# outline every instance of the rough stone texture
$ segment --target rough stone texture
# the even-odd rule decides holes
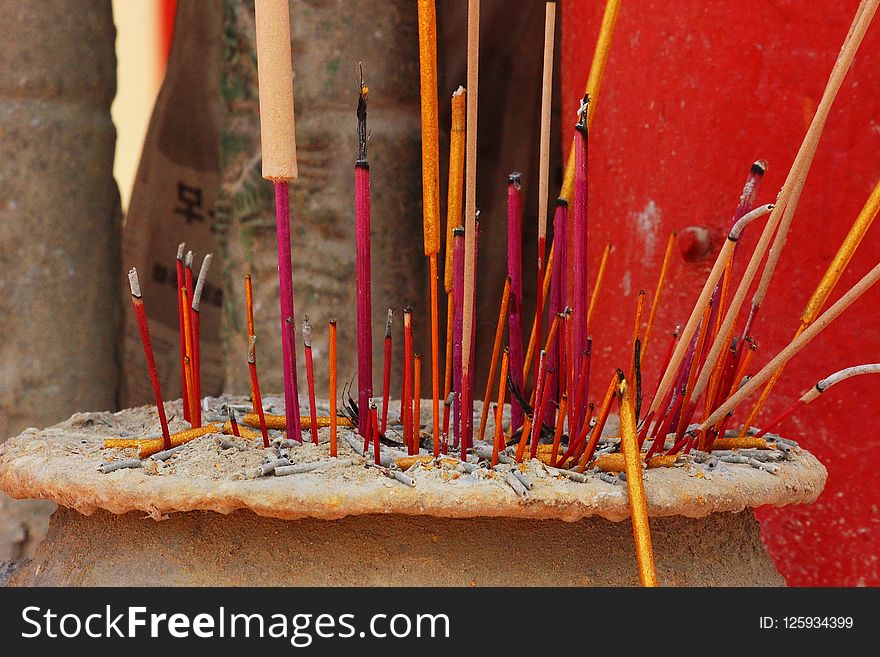
[[[226,516],[208,512],[188,512],[158,523],[135,512],[117,516],[102,511],[88,517],[61,507],[52,518],[49,534],[32,561],[12,573],[7,584],[22,586],[255,586],[412,586],[635,586],[639,584],[630,523],[588,518],[573,523],[505,518],[454,519],[394,514],[354,516],[334,521],[311,519],[288,521],[261,517],[243,510]],[[739,513],[715,513],[700,519],[673,517],[653,519],[651,529],[659,581],[666,586],[777,586],[785,583],[765,553],[759,539],[759,528],[750,509]]]
[[[114,28],[109,0],[72,3],[58,0],[35,3],[0,2],[0,41],[3,45],[3,63],[0,69],[0,238],[0,344],[0,440],[30,425],[46,426],[82,408],[105,409],[116,407],[120,216],[118,191],[112,176],[115,135],[109,109],[115,90]],[[0,556],[29,550],[27,536],[36,535],[45,522],[47,506],[14,507],[6,500],[0,501]]]
[[[341,385],[355,372],[355,257],[354,162],[357,156],[356,116],[357,88],[356,65],[361,60],[369,90],[368,125],[371,135],[368,151],[372,176],[372,223],[374,350],[374,376],[380,381],[384,318],[387,307],[416,303],[417,311],[425,317],[428,308],[420,303],[427,274],[421,239],[418,62],[415,4],[402,0],[367,0],[356,3],[297,0],[291,1],[293,61],[299,179],[290,183],[295,306],[297,324],[307,313],[314,328],[313,352],[319,389],[326,389],[327,321],[335,315],[339,320],[339,364]],[[228,355],[225,390],[241,393],[249,389],[248,371],[243,365],[246,343],[243,274],[252,275],[261,385],[269,389],[281,389],[280,328],[273,184],[261,178],[253,4],[230,0],[225,3],[224,27],[225,45],[221,87],[226,112],[221,138],[222,179],[215,226],[225,272],[224,337]],[[298,335],[300,391],[306,390],[301,342]],[[401,320],[397,318],[395,338],[402,344]]]
[[[450,467],[413,467],[408,472],[417,484],[411,488],[385,477],[377,469],[341,461],[358,456],[340,435],[338,461],[327,460],[327,446],[307,443],[290,450],[293,462],[327,461],[326,469],[294,476],[251,478],[251,473],[267,456],[255,441],[245,442],[243,451],[219,449],[213,436],[198,438],[161,466],[149,462],[142,468],[102,474],[97,471],[102,462],[134,456],[136,451],[103,448],[106,437],[156,435],[156,410],[144,407],[111,414],[77,414],[68,421],[42,431],[30,430],[0,446],[0,489],[15,497],[50,499],[87,515],[103,509],[119,514],[137,510],[159,518],[164,514],[200,510],[228,513],[245,508],[259,515],[290,520],[309,518],[331,520],[353,515],[388,513],[459,518],[510,517],[575,521],[596,515],[616,522],[630,517],[626,485],[612,485],[593,475],[586,483],[577,483],[550,474],[534,459],[523,466],[534,485],[527,499],[520,499],[498,474],[481,468],[469,475]],[[685,461],[678,467],[649,469],[643,474],[651,517],[678,515],[697,518],[717,512],[736,512],[763,505],[781,505],[814,502],[825,484],[826,469],[807,451],[799,449],[792,460],[780,462],[778,475],[744,465],[721,463],[711,470],[700,464]],[[177,402],[168,405],[169,416],[180,408]]]

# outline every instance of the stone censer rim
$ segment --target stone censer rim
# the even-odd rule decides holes
[[[248,480],[216,480],[179,475],[149,476],[141,468],[104,474],[97,472],[94,459],[79,458],[69,449],[80,437],[63,423],[42,431],[30,430],[0,446],[0,490],[15,498],[49,499],[88,516],[100,508],[117,514],[138,510],[159,519],[163,514],[193,511],[212,511],[225,514],[244,508],[262,516],[290,520],[309,518],[332,520],[353,515],[380,514],[424,515],[455,518],[504,517],[574,521],[596,515],[616,522],[630,517],[625,485],[611,485],[599,479],[585,483],[534,477],[535,486],[527,500],[520,499],[513,491],[492,482],[431,480],[427,472],[410,472],[418,484],[411,489],[352,463],[341,472],[313,473]],[[692,466],[646,470],[645,482],[651,517],[678,515],[697,518],[716,512],[734,512],[765,505],[781,506],[815,501],[825,484],[828,472],[812,454],[801,449],[794,460],[780,463],[779,473],[773,474],[741,465],[723,464],[709,476],[696,476]],[[344,442],[340,448],[340,459],[352,456]]]

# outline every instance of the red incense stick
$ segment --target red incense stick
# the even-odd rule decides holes
[[[155,361],[146,315],[136,269],[132,268],[128,273],[133,306],[135,313],[146,359],[163,437],[163,449],[171,449],[171,441]]]
[[[392,331],[393,309],[389,308],[386,323],[384,346],[383,375],[383,404],[381,424],[382,435],[386,432],[389,403],[390,387],[392,349]]]
[[[187,383],[185,366],[186,354],[184,311],[182,299],[179,293],[180,289],[185,286],[184,263],[184,259],[185,243],[180,243],[178,247],[176,262],[179,329],[180,357],[181,385],[181,392],[184,420],[190,422],[189,393]]]
[[[367,94],[368,90],[361,77],[357,111],[359,153],[355,166],[356,239],[357,336],[358,354],[358,408],[366,410],[373,395],[372,378],[372,335],[371,312],[370,212],[370,173],[367,158]],[[366,432],[369,413],[359,413],[358,429],[363,436]]]
[[[329,395],[330,417],[330,457],[337,457],[337,417],[338,413],[337,400],[337,320],[334,318],[329,321]]]
[[[263,408],[257,373],[255,351],[256,335],[249,337],[248,356],[248,363],[252,387],[254,391],[254,402],[257,409],[261,431],[263,439],[263,448],[269,448],[270,447],[265,415]]]
[[[412,309],[408,307],[403,310],[404,338],[404,366],[403,379],[404,383],[403,404],[403,415],[404,441],[407,446],[408,453],[412,455],[412,416],[413,362],[412,339]]]
[[[310,414],[310,428],[313,444],[318,445],[318,433],[315,390],[313,359],[311,346],[312,328],[309,322],[309,318],[305,314],[302,326],[302,334],[304,347]]]
[[[228,408],[227,414],[232,432],[235,437],[241,437],[239,426],[236,419],[234,409]]]

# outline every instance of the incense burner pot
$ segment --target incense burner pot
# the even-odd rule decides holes
[[[30,429],[0,447],[0,488],[13,497],[50,499],[59,503],[46,536],[32,560],[15,564],[8,585],[282,585],[545,586],[638,585],[638,578],[626,485],[614,476],[588,472],[583,482],[564,478],[534,459],[519,469],[531,486],[526,495],[518,494],[501,473],[476,464],[463,467],[452,458],[415,464],[404,473],[416,484],[408,485],[365,463],[348,428],[339,430],[338,458],[328,458],[329,429],[321,429],[319,443],[292,447],[287,457],[292,464],[320,464],[310,471],[284,476],[257,476],[253,472],[274,453],[254,440],[236,439],[238,446],[224,448],[216,435],[207,435],[188,443],[165,461],[143,460],[143,466],[101,474],[100,464],[131,457],[133,451],[103,448],[104,438],[123,435],[156,435],[156,409],[145,407],[113,413],[82,413],[45,430]],[[702,463],[685,456],[675,466],[645,470],[644,476],[656,568],[661,585],[760,586],[785,584],[762,546],[752,507],[814,502],[825,484],[826,470],[814,456],[799,447],[767,470],[717,459]],[[167,404],[171,418],[180,402]]]

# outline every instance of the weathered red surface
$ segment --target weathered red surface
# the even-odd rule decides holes
[[[590,138],[590,255],[595,270],[606,242],[615,245],[593,326],[595,396],[609,373],[626,357],[638,289],[653,291],[665,243],[671,228],[706,227],[714,237],[710,254],[691,262],[677,252],[647,360],[645,376],[652,386],[673,324],[684,321],[718,249],[751,163],[761,157],[771,164],[758,202],[773,202],[806,130],[859,2],[817,3],[807,0],[693,2],[689,0],[624,0]],[[878,491],[880,480],[875,408],[880,407],[880,383],[863,377],[842,383],[781,427],[783,433],[802,442],[826,464],[830,474],[827,488],[815,505],[761,510],[763,537],[780,571],[791,585],[880,585]],[[880,20],[875,19],[836,101],[795,217],[793,228],[754,332],[759,345],[752,373],[780,350],[796,330],[801,310],[880,175]],[[880,289],[871,290],[791,363],[758,421],[775,416],[817,380],[838,368],[878,360],[880,349]],[[568,145],[579,98],[584,88],[604,3],[564,0],[561,9],[564,142]],[[874,225],[854,257],[831,300],[836,299],[878,261],[880,225]],[[742,239],[736,272],[741,273],[761,228],[753,226]],[[745,404],[737,417],[748,415],[750,404]]]

